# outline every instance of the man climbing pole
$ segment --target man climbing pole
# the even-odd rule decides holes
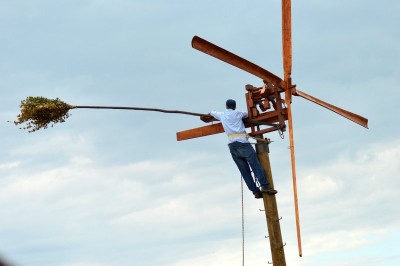
[[[266,193],[273,196],[277,191],[270,187],[270,185],[266,178],[265,172],[258,159],[255,151],[248,140],[248,136],[245,130],[245,126],[242,120],[248,116],[247,112],[240,111],[236,110],[236,102],[229,98],[226,102],[226,110],[222,112],[213,111],[209,114],[221,122],[224,129],[228,137],[228,146],[233,159],[242,175],[243,178],[249,190],[253,192],[255,198],[262,198],[262,192]],[[258,188],[251,174],[250,166],[253,171],[260,184],[260,188]]]

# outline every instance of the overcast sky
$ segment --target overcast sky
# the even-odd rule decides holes
[[[65,123],[30,134],[7,122],[18,115],[20,101],[29,96],[57,97],[73,105],[105,105],[149,107],[207,113],[212,110],[223,110],[226,98],[237,99],[239,109],[245,109],[244,85],[262,86],[260,79],[191,48],[191,37],[198,35],[259,65],[282,77],[281,20],[280,1],[266,0],[229,1],[59,0],[1,0],[0,5],[0,139],[0,257],[20,266],[197,265],[242,265],[241,210],[240,175],[229,154],[224,134],[177,142],[176,132],[204,125],[197,117],[149,112],[106,110],[73,110]],[[288,135],[283,139],[275,132],[265,136],[272,140],[270,155],[279,211],[287,265],[400,265],[400,162],[399,90],[400,84],[400,2],[393,0],[326,0],[322,1],[304,0],[292,2],[293,42],[293,81],[300,90],[369,119],[369,130],[301,98],[293,98],[293,113],[299,201],[303,246],[303,258],[298,258],[295,226]],[[245,227],[245,265],[266,265],[272,261],[264,213],[259,211],[264,205],[245,189],[244,193]]]

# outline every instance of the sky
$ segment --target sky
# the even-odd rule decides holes
[[[282,77],[281,16],[280,1],[226,1],[62,0],[1,0],[0,5],[0,125],[0,258],[14,265],[28,266],[189,265],[242,265],[241,177],[229,154],[226,136],[222,134],[177,142],[176,132],[205,125],[197,117],[153,112],[110,110],[72,110],[66,122],[47,129],[29,133],[8,122],[17,119],[20,101],[29,96],[57,97],[72,105],[102,105],[159,108],[205,113],[223,109],[227,98],[236,98],[238,109],[245,110],[244,85],[262,86],[258,78],[191,48],[191,38],[197,35],[255,63]],[[282,139],[276,131],[264,136],[271,139],[270,158],[275,187],[280,192],[276,195],[287,265],[400,265],[400,178],[400,133],[398,105],[400,81],[399,0],[373,0],[292,1],[293,59],[292,80],[300,90],[369,119],[368,130],[332,112],[296,96],[292,105],[303,257],[298,257],[294,212],[288,134]],[[244,265],[267,265],[272,262],[262,202],[244,189]]]

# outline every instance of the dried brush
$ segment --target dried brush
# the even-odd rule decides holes
[[[78,106],[70,105],[62,101],[58,98],[54,99],[48,99],[44,97],[34,97],[30,96],[21,101],[20,108],[21,114],[18,115],[14,124],[17,125],[25,124],[21,129],[28,130],[29,133],[34,132],[40,129],[46,129],[49,125],[52,127],[57,123],[63,123],[70,116],[69,111],[72,109],[80,108],[97,109],[113,109],[132,110],[153,111],[167,113],[174,113],[198,116],[204,121],[204,119],[213,120],[215,119],[207,114],[196,113],[176,110],[167,110],[155,108],[129,107],[101,106]]]

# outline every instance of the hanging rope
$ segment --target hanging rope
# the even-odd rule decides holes
[[[242,220],[242,266],[244,266],[245,256],[245,252],[244,248],[245,244],[244,235],[244,204],[243,187],[243,178],[241,175],[241,202]]]
[[[245,264],[245,235],[244,216],[244,197],[243,180],[243,176],[240,177],[241,181],[241,205],[242,223],[242,266],[246,265]],[[257,186],[259,187],[260,185],[258,181],[258,179],[254,174],[254,180]]]

